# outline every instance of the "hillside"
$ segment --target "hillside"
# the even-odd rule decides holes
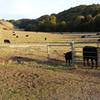
[[[65,31],[70,32],[68,31],[73,32],[99,32],[100,30],[100,4],[95,4],[91,5],[82,5],[75,7],[69,9],[61,12],[57,14],[45,15],[42,16],[38,18],[33,20],[31,19],[26,19],[14,20],[10,20],[10,22],[11,22],[16,26],[21,29],[24,29],[26,31],[36,31],[41,32],[39,31],[44,32],[67,32]]]
[[[14,29],[14,25],[11,23],[7,21],[0,20],[0,29],[5,30],[10,30]]]
[[[57,19],[60,21],[64,20],[68,22],[68,21],[72,21],[78,16],[86,16],[91,15],[93,17],[100,13],[100,4],[95,4],[91,5],[82,5],[71,8],[67,10],[61,12],[57,14]]]

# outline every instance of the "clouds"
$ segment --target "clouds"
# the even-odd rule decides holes
[[[36,18],[42,15],[46,14],[57,13],[64,10],[68,9],[68,8],[76,6],[82,4],[87,4],[100,3],[100,0],[0,0],[0,8],[3,8],[1,9],[0,10],[0,16],[1,18],[12,19],[27,18]]]

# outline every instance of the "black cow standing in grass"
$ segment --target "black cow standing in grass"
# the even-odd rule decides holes
[[[71,65],[72,63],[72,51],[71,51],[64,53],[64,54],[66,62],[66,64],[67,64]]]
[[[98,60],[97,53],[97,48],[92,46],[85,46],[83,49],[83,61],[84,67],[86,65],[90,66],[91,65],[93,69],[94,65],[97,69]]]
[[[11,43],[10,40],[6,39],[5,38],[4,43],[10,44]]]

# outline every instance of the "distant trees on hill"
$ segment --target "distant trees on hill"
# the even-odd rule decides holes
[[[47,15],[42,16],[39,18],[32,20],[34,19],[25,19],[15,20],[17,21],[13,20],[10,20],[10,22],[11,22],[17,27],[21,29],[23,29],[27,31],[35,31],[52,32],[63,32],[61,31],[65,32],[69,31],[74,32],[89,32],[96,31],[94,32],[100,31],[100,4],[95,4],[91,5],[82,5],[72,8],[69,9],[64,11],[57,14]]]

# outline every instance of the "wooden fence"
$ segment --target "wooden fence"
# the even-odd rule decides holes
[[[60,46],[58,47],[63,48],[61,47],[66,46],[70,48],[70,51],[72,51],[72,66],[81,65],[82,67],[83,63],[83,47],[86,46],[93,46],[98,48],[98,67],[100,64],[100,42],[87,42],[83,41],[85,42],[79,42],[69,41],[65,43],[52,43],[48,44],[48,48],[47,46],[48,50],[48,58],[50,58],[50,47]]]
[[[98,65],[100,65],[100,42],[86,42],[84,41],[84,42],[74,42],[74,41],[67,41],[67,42],[51,42],[51,43],[49,42],[49,43],[39,43],[37,42],[37,43],[32,43],[32,44],[2,44],[0,45],[0,48],[4,48],[7,47],[7,48],[11,48],[12,51],[11,52],[13,51],[13,48],[14,48],[14,50],[15,50],[13,53],[11,53],[13,55],[15,51],[17,51],[18,50],[18,52],[17,53],[20,52],[20,50],[24,50],[24,48],[27,48],[27,51],[29,55],[28,55],[28,58],[30,56],[31,53],[32,58],[34,56],[34,58],[36,58],[36,56],[39,56],[38,58],[43,60],[45,60],[46,57],[46,61],[48,60],[49,61],[49,60],[52,60],[54,63],[58,63],[61,64],[61,61],[63,64],[65,64],[65,59],[64,59],[64,55],[63,55],[65,52],[72,51],[72,66],[81,65],[83,64],[83,54],[82,53],[83,52],[83,48],[84,46],[94,46],[98,48]],[[0,49],[0,52],[2,52],[3,49]],[[27,55],[23,53],[23,51],[22,51],[23,55]],[[34,49],[33,52],[32,49]],[[40,51],[37,51],[37,50],[40,50]],[[6,55],[6,52],[5,52],[5,55]],[[33,56],[32,56],[32,53],[33,53]],[[34,49],[34,47],[36,48]],[[30,49],[32,50],[30,51]],[[24,52],[26,52],[25,50]],[[17,50],[16,50],[17,47]],[[9,49],[6,49],[9,50]],[[3,54],[3,53],[0,53]],[[20,48],[22,48],[20,49]],[[32,52],[30,53],[30,52]],[[10,53],[9,54],[10,55]],[[36,53],[38,53],[36,54]],[[5,57],[7,57],[5,56]],[[22,49],[23,48],[23,49]],[[29,51],[28,51],[29,50]],[[58,50],[58,51],[57,51]],[[20,53],[19,53],[20,54]],[[56,62],[57,61],[57,62]]]

